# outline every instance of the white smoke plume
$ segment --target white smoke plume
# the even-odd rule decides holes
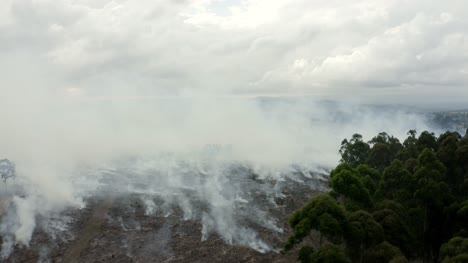
[[[31,104],[26,110],[21,103],[2,105],[0,117],[5,125],[0,130],[0,153],[16,163],[17,178],[2,189],[2,199],[11,200],[2,214],[1,234],[3,239],[2,255],[6,258],[16,244],[27,247],[40,217],[60,221],[56,215],[68,208],[79,209],[86,206],[85,199],[94,196],[136,194],[141,195],[148,216],[167,216],[175,206],[183,212],[183,220],[198,220],[203,224],[202,238],[207,238],[213,233],[220,235],[225,242],[249,246],[261,252],[273,250],[269,245],[259,239],[256,233],[238,222],[241,218],[256,214],[250,219],[271,230],[282,231],[266,213],[253,212],[256,198],[251,194],[258,190],[271,200],[281,194],[281,182],[295,171],[310,176],[309,172],[332,168],[339,160],[338,151],[340,140],[357,132],[369,138],[382,130],[403,138],[409,129],[429,129],[422,115],[400,109],[350,105],[327,102],[317,102],[310,99],[181,99],[138,101],[69,101],[65,103]],[[272,182],[265,186],[253,186],[247,182],[248,176]],[[155,202],[154,198],[158,198],[163,202]],[[66,224],[59,224],[64,229]]]
[[[358,132],[368,139],[382,131],[404,139],[409,129],[424,130],[430,128],[423,115],[403,107],[363,106],[364,103],[404,103],[408,105],[450,107],[466,104],[468,69],[467,39],[466,0],[428,4],[424,1],[371,1],[249,0],[158,1],[76,0],[2,0],[0,6],[0,159],[8,159],[16,165],[14,178],[2,168],[5,162],[0,160],[0,174],[5,183],[0,183],[0,233],[2,240],[1,256],[5,258],[19,246],[28,246],[34,239],[35,230],[46,232],[52,240],[59,239],[73,221],[68,212],[86,208],[95,196],[110,199],[129,195],[142,202],[148,216],[172,216],[181,213],[181,220],[194,220],[202,224],[202,238],[218,235],[227,243],[246,245],[263,252],[275,249],[258,237],[245,221],[281,233],[281,225],[265,211],[259,211],[259,198],[274,205],[286,180],[323,179],[320,174],[335,166],[339,160],[338,151],[342,139]],[[122,227],[130,231],[138,225],[122,220]],[[323,101],[328,98],[349,103]],[[324,185],[311,185],[321,191]]]

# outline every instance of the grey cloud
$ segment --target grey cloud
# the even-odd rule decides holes
[[[9,10],[13,22],[0,27],[4,48],[0,56],[12,57],[12,49],[31,53],[31,59],[50,69],[71,85],[79,85],[91,95],[105,95],[112,91],[104,85],[111,83],[113,92],[123,95],[160,94],[174,93],[190,89],[224,94],[237,93],[252,94],[273,93],[299,93],[322,92],[330,95],[359,90],[366,87],[395,87],[409,86],[439,89],[445,85],[463,86],[467,84],[467,24],[461,11],[466,4],[459,1],[429,5],[423,1],[404,2],[372,1],[345,2],[341,1],[248,1],[244,2],[226,1],[226,11],[220,12],[223,3],[179,1],[80,1],[31,1],[11,2]]]

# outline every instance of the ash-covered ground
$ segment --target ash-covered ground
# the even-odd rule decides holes
[[[137,185],[126,184],[114,169],[101,174],[99,192],[85,198],[85,207],[81,209],[69,208],[55,215],[36,216],[36,226],[28,246],[14,245],[11,254],[2,262],[296,262],[297,252],[293,251],[283,256],[280,251],[289,234],[288,219],[291,214],[302,206],[316,193],[327,190],[327,175],[296,170],[275,179],[268,177],[262,178],[246,168],[231,168],[228,176],[223,174],[220,187],[219,197],[207,196],[203,192],[213,188],[199,187],[212,179],[206,174],[198,174],[199,185],[194,182],[179,184],[177,189],[170,183],[161,184],[163,188],[150,187],[141,179]],[[7,198],[2,198],[2,218],[8,215],[7,211],[15,208]],[[115,181],[111,188],[106,186],[109,181]],[[2,245],[6,244],[3,235]],[[121,183],[120,187],[116,187],[116,183]],[[120,176],[125,174],[120,170]]]

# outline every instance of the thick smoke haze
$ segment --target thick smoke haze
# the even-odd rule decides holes
[[[331,102],[315,101],[310,98],[296,99],[278,98],[237,99],[227,98],[193,99],[173,98],[144,100],[69,100],[57,103],[52,100],[10,100],[2,105],[1,118],[4,125],[0,132],[0,143],[3,155],[15,161],[18,177],[2,189],[2,195],[9,198],[11,205],[2,222],[3,255],[7,256],[11,251],[13,243],[27,246],[40,217],[42,228],[49,232],[48,223],[57,226],[58,215],[67,209],[79,209],[86,206],[86,199],[93,196],[140,194],[149,215],[167,216],[175,206],[181,209],[185,220],[200,220],[203,226],[202,234],[203,240],[213,233],[221,235],[226,242],[246,245],[263,252],[274,249],[259,239],[251,229],[237,222],[243,216],[273,231],[282,231],[273,218],[255,208],[253,192],[259,191],[271,198],[281,195],[281,180],[294,177],[292,171],[325,172],[339,162],[338,148],[341,140],[357,132],[369,139],[382,130],[403,138],[409,129],[425,130],[429,128],[424,115],[402,109],[377,106],[363,106]],[[266,187],[252,186],[242,182],[250,173],[275,183]],[[154,197],[164,201],[156,206]],[[66,224],[60,227],[66,229]]]
[[[257,206],[254,193],[259,193],[272,202],[280,196],[284,180],[302,181],[297,175],[319,179],[338,163],[340,142],[355,133],[361,133],[367,141],[382,130],[403,140],[410,129],[435,131],[424,115],[407,106],[451,108],[466,104],[468,79],[467,2],[457,0],[433,3],[421,0],[409,1],[376,1],[248,0],[152,1],[108,0],[4,0],[0,4],[0,158],[7,158],[15,163],[17,176],[1,186],[0,231],[3,240],[1,254],[6,259],[16,246],[28,246],[35,230],[40,229],[57,239],[66,234],[69,221],[66,211],[85,208],[93,197],[137,196],[144,203],[147,216],[168,216],[177,209],[183,212],[182,220],[195,220],[202,224],[202,240],[216,233],[227,243],[249,246],[261,252],[277,251],[245,224],[246,219],[271,231],[282,232],[281,224]],[[248,183],[253,177],[269,183],[254,185]],[[40,258],[47,258],[47,250],[43,249]],[[319,184],[310,186],[325,191]],[[163,228],[159,235],[168,236]]]

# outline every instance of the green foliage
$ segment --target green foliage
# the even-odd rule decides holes
[[[391,136],[390,136],[385,132],[381,132],[368,143],[372,143],[371,144],[381,143],[389,145],[392,153],[393,158],[395,156],[396,156],[397,153],[403,149],[403,145],[400,142],[398,138]]]
[[[332,177],[338,173],[342,172],[343,171],[353,171],[353,167],[347,163],[340,163],[335,169],[331,171],[330,176],[331,177]]]
[[[312,262],[313,258],[314,257],[312,257],[315,252],[314,248],[309,246],[305,246],[301,248],[299,252],[299,256],[298,258],[301,263],[307,263]]]
[[[436,172],[439,174],[437,179],[442,179],[446,171],[446,169],[442,162],[439,161],[433,151],[430,150],[426,148],[418,156],[418,162],[420,166],[420,167],[424,167],[429,169],[432,170],[428,172]]]
[[[418,141],[416,137],[416,131],[411,129],[408,133],[409,136],[407,138],[403,143],[403,149],[397,154],[397,158],[403,161],[405,161],[412,158],[416,158],[419,152],[417,144],[418,144]]]
[[[441,188],[445,178],[446,168],[443,163],[439,161],[434,153],[428,149],[424,149],[422,153],[418,157],[418,161],[419,165],[416,169],[414,175],[417,181],[419,191],[421,191],[421,199],[435,199],[429,196],[436,193],[434,187]],[[426,191],[425,187],[430,187],[429,191]],[[425,191],[428,192],[426,197],[424,194]],[[414,194],[418,195],[418,191]],[[436,202],[439,200],[433,200]],[[444,185],[443,188],[446,188]],[[448,190],[444,189],[442,190]]]
[[[392,155],[391,150],[389,145],[381,143],[378,143],[373,146],[369,152],[368,156],[367,163],[373,167],[374,167],[379,170],[383,170],[391,161],[393,156]]]
[[[456,165],[456,153],[458,146],[458,141],[456,137],[451,135],[449,135],[442,141],[441,142],[439,148],[437,152],[437,156],[440,161],[447,165],[452,165],[450,166]]]
[[[368,155],[367,164],[381,171],[392,162],[392,161],[403,148],[402,144],[401,144],[397,138],[390,136],[385,132],[381,132],[368,143],[373,144],[373,146],[370,150]]]
[[[346,240],[348,248],[348,253],[352,258],[356,259],[360,258],[363,253],[370,247],[380,243],[384,240],[384,231],[381,225],[375,221],[373,217],[366,211],[362,210],[358,210],[358,211],[351,213],[349,217],[349,226],[346,237]]]
[[[365,186],[364,182],[365,180],[360,174],[358,170],[344,165],[339,167],[339,171],[334,171],[331,176],[330,181],[330,185],[333,190],[333,194],[337,196],[341,196],[345,198],[345,206],[350,209],[357,208],[361,206],[370,207],[372,203],[371,197],[369,191]]]
[[[384,201],[376,205],[376,211],[372,215],[376,222],[378,222],[382,227],[384,231],[385,240],[386,240],[393,245],[400,246],[401,250],[405,252],[406,255],[410,255],[414,249],[415,241],[414,233],[412,233],[410,229],[408,216],[403,205],[397,202],[389,200],[384,200]]]
[[[345,254],[342,249],[341,249],[335,245],[328,243],[323,246],[316,252],[311,255],[311,259],[310,263],[349,263],[351,262],[347,256]]]
[[[347,216],[343,207],[339,205],[331,196],[324,194],[315,196],[303,209],[298,211],[291,217],[289,222],[291,227],[293,228],[293,233],[289,238],[286,244],[285,249],[286,251],[292,248],[296,244],[301,242],[304,238],[308,236],[311,230],[315,230],[326,237],[332,239],[338,239],[342,236],[347,223]]]
[[[455,152],[457,163],[459,163],[461,168],[464,175],[464,180],[463,187],[465,195],[464,194],[465,199],[467,196],[468,188],[466,182],[468,178],[468,137],[467,137],[463,139],[467,141],[466,142],[460,141],[458,149]]]
[[[437,139],[434,134],[427,131],[425,131],[421,133],[419,137],[418,136],[417,144],[419,151],[421,151],[427,148],[428,149],[434,151],[438,149]]]
[[[379,182],[381,179],[381,173],[367,165],[361,165],[357,167],[357,171],[359,172],[362,177],[368,177],[375,183]]]
[[[468,238],[457,237],[453,237],[455,238],[450,239],[448,243],[446,243],[441,247],[440,252],[440,256],[442,260],[442,262],[447,263],[449,263],[468,262]]]
[[[362,140],[362,136],[359,134],[354,134],[350,140],[344,139],[341,144],[341,147],[339,151],[342,157],[341,161],[347,163],[353,167],[356,167],[361,164],[364,164],[367,159],[370,148],[369,144],[368,144]]]
[[[459,187],[463,184],[463,171],[462,167],[459,167],[457,157],[458,142],[457,135],[449,134],[444,136],[445,138],[440,143],[437,153],[437,158],[446,166],[447,170],[447,182],[456,193],[459,193],[463,190]]]
[[[462,203],[459,210],[457,211],[457,215],[464,220],[466,220],[468,223],[468,201],[466,201]]]
[[[330,194],[315,196],[306,206],[291,217],[290,222],[293,232],[286,245],[285,250],[289,249],[300,242],[307,236],[317,235],[321,241],[315,247],[303,248],[300,253],[300,262],[390,262],[408,262],[408,259],[425,262],[468,262],[468,135],[462,136],[455,132],[447,132],[437,137],[432,132],[424,131],[418,136],[415,130],[410,130],[406,139],[401,143],[396,139],[383,131],[366,143],[360,134],[354,134],[350,140],[344,139],[340,147],[341,162],[330,174]]]
[[[449,259],[443,261],[443,263],[468,263],[468,253],[463,253],[465,254],[461,254]]]
[[[411,199],[415,186],[416,181],[414,177],[407,171],[400,160],[394,160],[391,165],[385,168],[379,187],[379,195],[386,199],[395,199],[401,202],[405,202]]]
[[[357,171],[359,172],[361,179],[361,181],[368,190],[371,196],[374,195],[377,190],[377,188],[382,176],[381,176],[380,172],[372,168],[367,165],[361,165],[357,167]]]
[[[407,260],[406,259],[398,248],[387,242],[383,242],[369,250],[365,257],[364,257],[362,262],[366,263],[385,262],[407,262]]]

